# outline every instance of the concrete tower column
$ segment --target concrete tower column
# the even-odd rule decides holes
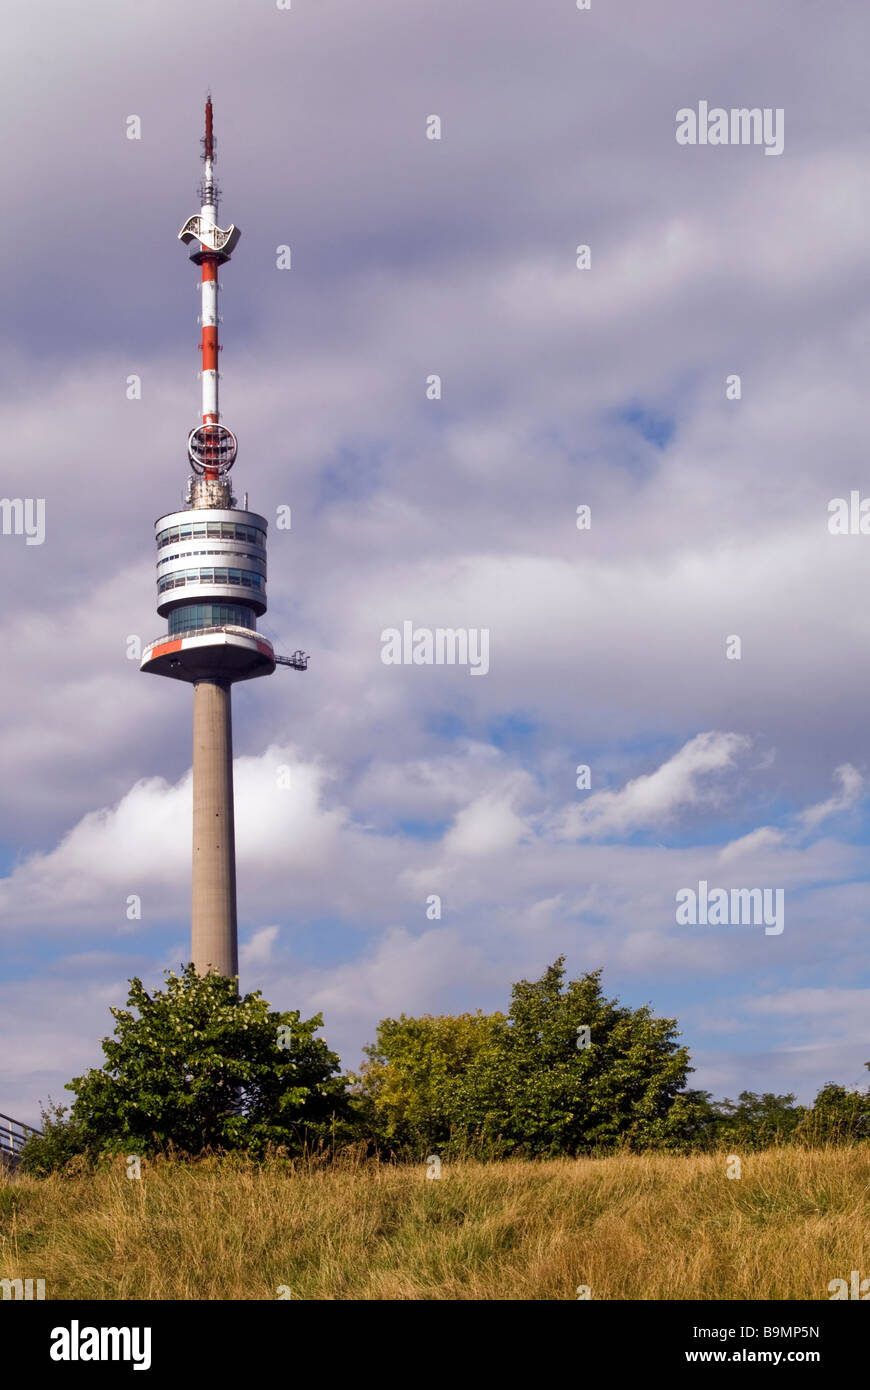
[[[212,970],[227,977],[238,975],[231,711],[231,683],[205,678],[194,683],[193,758],[192,960],[199,975]]]

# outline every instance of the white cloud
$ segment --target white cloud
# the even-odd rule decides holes
[[[125,919],[126,896],[135,893],[143,899],[143,919],[175,914],[189,891],[192,774],[188,770],[174,786],[157,777],[137,782],[115,806],[86,814],[52,851],[30,855],[0,882],[0,913],[7,929],[24,922],[72,927],[86,919],[90,924]],[[322,803],[329,774],[318,764],[302,762],[293,746],[270,746],[260,757],[244,756],[235,759],[236,839],[240,875],[268,872],[272,883],[278,875],[300,902],[317,891],[317,882],[339,855],[337,839],[348,818],[340,808],[328,808]],[[359,854],[361,835],[351,827],[346,834],[342,854]]]
[[[247,968],[264,965],[270,962],[272,958],[272,949],[281,928],[277,925],[272,925],[260,929],[253,934],[249,941],[241,945],[239,950],[240,966]]]
[[[783,832],[773,827],[765,826],[757,829],[726,844],[719,852],[719,861],[726,863],[752,855],[760,850],[773,849],[785,843],[786,837]]]
[[[565,838],[592,838],[622,834],[637,828],[662,825],[683,810],[716,800],[716,788],[707,780],[711,774],[720,773],[733,768],[738,755],[749,748],[749,739],[736,733],[711,732],[699,733],[654,772],[635,778],[620,790],[595,792],[566,811],[558,831]]]
[[[515,793],[510,791],[502,794],[488,794],[477,798],[458,812],[452,825],[444,837],[442,848],[445,857],[449,859],[455,856],[479,856],[495,854],[511,849],[529,834],[529,825],[514,809],[513,804]]]
[[[826,800],[810,807],[800,813],[799,820],[805,830],[813,830],[825,819],[854,807],[864,794],[865,780],[859,771],[849,763],[845,763],[835,769],[834,776],[839,785],[839,791]]]

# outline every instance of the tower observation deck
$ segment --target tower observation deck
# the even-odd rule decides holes
[[[206,103],[201,211],[188,219],[177,236],[193,248],[189,258],[201,268],[202,419],[187,436],[189,470],[184,507],[161,516],[155,523],[157,551],[157,612],[168,621],[168,632],[145,647],[140,669],[194,685],[193,800],[192,959],[200,974],[212,969],[230,977],[238,974],[231,718],[231,685],[236,682],[273,673],[277,663],[305,670],[308,658],[299,651],[289,658],[276,656],[271,641],[257,630],[257,621],[267,610],[267,521],[261,514],[237,506],[229,476],[238,452],[236,435],[219,420],[218,269],[229,261],[242,233],[236,226],[223,230],[217,225],[218,191],[214,176],[215,146],[211,97]]]

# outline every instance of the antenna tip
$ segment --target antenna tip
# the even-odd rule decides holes
[[[207,158],[213,157],[214,149],[213,126],[213,111],[210,91],[207,97],[205,111],[205,154]]]

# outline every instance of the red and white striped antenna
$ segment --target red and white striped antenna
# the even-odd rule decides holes
[[[188,218],[178,235],[182,243],[199,242],[199,249],[191,252],[191,260],[201,266],[201,339],[202,423],[192,430],[188,438],[188,454],[193,473],[210,481],[222,481],[236,460],[237,442],[233,432],[220,422],[218,385],[219,375],[218,360],[220,349],[218,338],[218,267],[229,260],[242,232],[232,224],[224,231],[217,224],[218,192],[214,177],[215,149],[212,100],[209,93],[205,109],[204,164],[200,213]]]

